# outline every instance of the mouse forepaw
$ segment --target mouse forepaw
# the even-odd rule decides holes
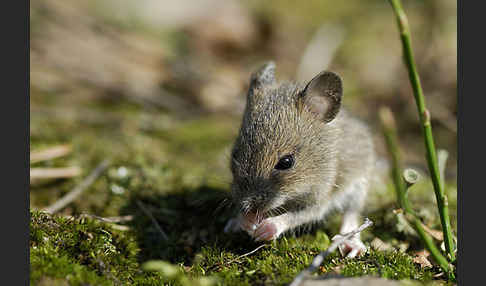
[[[261,240],[266,241],[276,239],[279,235],[280,234],[276,224],[270,221],[266,220],[265,220],[258,226],[253,235],[256,242]]]
[[[284,232],[288,229],[288,225],[284,216],[282,215],[280,216],[267,218],[260,223],[255,230],[252,236],[254,237],[255,241],[268,241],[276,239]]]
[[[366,246],[363,243],[358,236],[354,236],[349,239],[346,240],[338,246],[339,251],[341,255],[346,257],[347,258],[354,258],[354,257],[363,255],[367,250]],[[333,241],[339,239],[340,239],[344,236],[337,234],[339,235],[335,235],[332,239]]]

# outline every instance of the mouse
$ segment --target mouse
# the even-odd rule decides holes
[[[343,81],[339,75],[330,71],[322,71],[306,83],[276,80],[275,74],[276,66],[274,61],[268,61],[251,74],[241,125],[231,152],[230,166],[232,175],[231,190],[231,198],[238,212],[236,216],[228,221],[224,229],[225,232],[245,231],[254,241],[269,241],[277,239],[285,233],[305,225],[321,222],[330,215],[337,212],[343,214],[339,233],[331,239],[335,240],[358,227],[372,177],[376,156],[371,132],[369,126],[342,107],[343,89]],[[351,259],[368,251],[357,233],[338,247],[342,255]]]

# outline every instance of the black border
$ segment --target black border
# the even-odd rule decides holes
[[[457,260],[458,285],[484,285],[484,247],[485,243],[484,228],[484,212],[486,208],[484,196],[486,189],[481,179],[484,178],[484,151],[486,144],[484,137],[485,123],[482,117],[485,113],[485,105],[478,101],[484,99],[484,52],[486,48],[486,44],[483,38],[484,19],[483,10],[480,6],[481,1],[458,1],[458,78],[457,82],[458,100],[458,131],[457,135],[458,145],[458,250]],[[470,139],[465,140],[465,129],[471,134]],[[469,236],[465,232],[466,226],[469,230]],[[467,7],[463,4],[467,2]]]
[[[14,199],[17,203],[8,203],[6,208],[2,208],[2,216],[5,227],[2,237],[5,241],[3,245],[6,252],[3,257],[7,265],[3,267],[2,282],[13,281],[10,285],[29,285],[29,195],[30,89],[30,26],[30,0],[25,1],[11,1],[7,3],[16,5],[15,9],[11,9],[13,5],[5,5],[2,19],[4,72],[3,105],[2,119],[3,135],[3,153],[7,159],[3,165],[3,194],[9,196],[9,200]],[[479,57],[486,49],[486,45],[483,41],[483,17],[480,1],[458,1],[457,6],[458,51],[457,64],[457,107],[458,131],[457,135],[458,157],[458,264],[458,285],[478,285],[482,283],[472,283],[476,280],[480,281],[484,263],[480,263],[484,241],[483,230],[483,212],[485,200],[478,197],[486,190],[480,179],[483,175],[484,163],[478,151],[483,150],[486,142],[482,138],[485,129],[482,117],[486,105],[470,103],[484,97],[483,71],[482,64],[484,59]],[[471,139],[465,143],[464,132],[466,128],[471,131]],[[469,224],[470,234],[465,238],[465,224]],[[469,73],[465,72],[464,65],[469,66]],[[475,157],[478,161],[471,166]],[[15,228],[15,236],[10,232]],[[466,18],[464,9],[468,9]],[[464,163],[469,162],[469,169]],[[472,7],[476,2],[478,7]],[[478,182],[472,182],[476,177]],[[463,7],[466,2],[468,7]],[[464,260],[469,256],[469,261]]]
[[[30,31],[30,0],[25,1],[10,1],[4,3],[0,25],[2,40],[2,67],[3,71],[1,96],[2,100],[2,111],[0,117],[0,122],[2,129],[2,153],[4,159],[1,164],[3,168],[1,189],[5,204],[0,213],[2,220],[2,244],[4,251],[2,255],[3,260],[2,275],[2,284],[9,285],[29,285],[29,271],[30,267],[29,252],[29,160],[30,114],[30,98],[29,94],[30,72],[30,45],[29,41]]]

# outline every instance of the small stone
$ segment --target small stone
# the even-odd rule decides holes
[[[116,194],[120,195],[124,193],[125,191],[125,189],[115,184],[111,185],[111,188],[110,188],[113,193]]]
[[[117,169],[117,174],[119,178],[123,178],[127,176],[128,174],[128,170],[127,168],[122,166]]]

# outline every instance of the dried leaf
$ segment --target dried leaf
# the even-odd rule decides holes
[[[375,237],[371,243],[371,247],[376,250],[379,251],[387,251],[392,250],[394,249],[392,245],[383,241],[380,239],[376,237],[376,239]]]
[[[332,271],[338,274],[340,274],[343,268],[343,267],[342,265],[338,265],[334,267],[332,267]]]
[[[422,222],[422,225],[425,231],[435,239],[441,241],[444,239],[442,231],[435,230],[428,227],[424,224]]]
[[[426,258],[431,254],[426,250],[423,250],[415,253],[415,258],[414,256],[413,261],[421,266],[421,268],[425,268],[432,267],[432,265],[430,261]]]

